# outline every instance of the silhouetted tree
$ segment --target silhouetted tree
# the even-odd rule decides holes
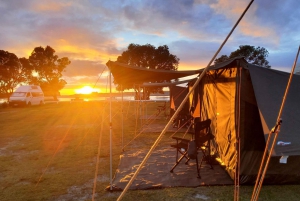
[[[179,58],[169,52],[169,49],[167,45],[160,46],[156,48],[152,45],[148,44],[144,45],[130,44],[127,50],[122,53],[122,55],[117,58],[117,62],[127,64],[132,66],[150,69],[165,70],[177,70],[179,62]],[[134,86],[135,83],[127,82],[129,83],[120,83],[116,80],[113,81],[117,86],[117,90],[121,90],[121,84],[122,86],[122,90],[129,89],[133,89],[136,91],[136,95],[140,90]],[[151,87],[144,89],[144,99],[149,99],[151,93],[163,93],[162,87]],[[164,80],[163,78],[158,82],[167,81],[171,80]]]
[[[23,66],[16,55],[7,51],[1,50],[0,51],[0,93],[4,95],[8,100],[11,93],[12,93],[15,87],[21,83],[27,82],[26,81],[26,77],[30,72],[25,68]]]
[[[223,55],[219,57],[220,58],[215,59],[215,63],[220,63],[225,61],[229,59],[229,57],[227,55]]]
[[[49,46],[46,46],[46,48],[40,47],[36,47],[33,51],[29,57],[28,62],[28,66],[32,66],[37,75],[36,77],[31,77],[28,79],[30,84],[40,85],[45,94],[48,94],[54,97],[56,100],[60,90],[64,87],[67,82],[62,78],[62,73],[69,64],[72,62],[66,57],[59,58],[55,53],[55,50]],[[27,65],[25,58],[22,63]]]
[[[227,55],[223,55],[216,59],[215,58],[215,63],[219,63],[235,57],[242,56],[244,56],[246,61],[249,63],[264,67],[269,68],[271,68],[268,61],[267,61],[266,57],[268,57],[268,51],[263,47],[258,47],[247,45],[242,45],[235,51],[231,52],[231,55],[230,53],[229,58]]]

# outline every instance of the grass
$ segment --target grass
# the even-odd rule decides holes
[[[14,108],[0,108],[0,200],[4,201],[33,200],[91,200],[92,196],[99,142],[101,137],[100,158],[98,172],[96,194],[96,200],[116,200],[121,192],[109,192],[104,189],[109,185],[110,170],[109,155],[110,132],[109,119],[109,104],[105,102],[85,102],[81,103],[71,103],[47,104],[43,106],[38,106]],[[123,198],[124,201],[131,200],[233,200],[233,186],[209,186],[194,188],[168,188],[156,190],[150,190],[128,191]],[[121,102],[113,102],[112,120],[113,156],[113,173],[117,169],[122,151]],[[300,200],[299,185],[286,185],[284,186],[264,186],[260,195],[260,200]],[[124,144],[126,144],[138,134],[136,127],[140,125],[140,121],[135,119],[135,111],[146,109],[125,101],[123,110],[124,122]],[[147,133],[140,136],[132,143],[127,146],[125,150],[136,149],[149,149],[158,135],[157,133]],[[250,200],[253,186],[241,186],[240,190],[241,200]],[[154,114],[158,103],[147,103],[147,114]],[[165,124],[168,120],[158,120]]]

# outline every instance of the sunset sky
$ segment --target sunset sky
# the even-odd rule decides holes
[[[171,53],[180,58],[179,70],[188,70],[202,68],[206,66],[248,4],[250,0],[135,0],[115,0],[111,1],[89,0],[0,0],[0,49],[13,53],[20,57],[28,58],[34,48],[40,46],[44,47],[48,45],[55,49],[59,57],[67,56],[72,62],[66,69],[63,77],[68,83],[61,94],[72,93],[84,86],[94,87],[103,92],[107,91],[107,69],[105,64],[109,59],[113,61],[132,43],[143,45],[148,43],[157,47],[161,45],[167,45]],[[272,68],[290,72],[300,43],[300,4],[299,0],[278,1],[268,0],[255,0],[243,19],[228,41],[219,55],[228,54],[237,49],[239,45],[249,45],[265,47],[269,52],[268,60]]]

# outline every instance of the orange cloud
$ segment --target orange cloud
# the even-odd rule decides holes
[[[56,52],[65,53],[69,54],[70,55],[70,59],[79,60],[99,61],[108,61],[109,59],[113,60],[117,58],[118,54],[114,55],[110,53],[108,53],[104,50],[100,50],[86,46],[79,44],[71,43],[63,39],[60,39],[55,41]]]
[[[33,7],[34,10],[39,12],[52,11],[60,11],[64,9],[65,7],[69,7],[73,4],[70,2],[57,2],[47,1],[47,3],[43,2],[36,2]]]

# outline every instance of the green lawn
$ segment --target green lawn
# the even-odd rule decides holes
[[[93,192],[93,183],[95,176],[98,149],[100,146],[100,153],[95,200],[116,200],[121,192],[109,192],[105,190],[109,183],[110,176],[109,149],[110,138],[109,115],[109,102],[98,102],[70,103],[66,102],[57,104],[48,104],[41,106],[10,108],[0,108],[0,201],[37,200],[91,200]],[[169,188],[158,190],[128,191],[122,200],[233,200],[233,186],[215,186],[213,187],[185,188]],[[138,134],[137,127],[141,124],[140,120],[136,120],[136,111],[147,111],[148,115],[154,114],[158,103],[148,103],[146,107],[140,107],[132,102],[123,102],[124,130],[124,144],[126,144]],[[113,156],[113,173],[117,168],[122,150],[122,117],[121,102],[113,102],[112,120]],[[294,185],[286,186],[263,186],[259,200],[300,200],[300,186]],[[146,133],[137,137],[134,142],[128,145],[125,149],[149,149],[159,133]],[[253,186],[242,186],[240,192],[241,200],[250,200]],[[161,119],[161,123],[167,124],[167,120]]]

